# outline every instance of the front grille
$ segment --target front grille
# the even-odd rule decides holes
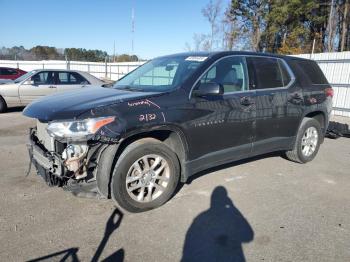
[[[48,125],[47,123],[41,123],[38,119],[37,124],[37,137],[39,142],[49,151],[55,151],[54,137],[53,139],[48,133],[46,129]]]

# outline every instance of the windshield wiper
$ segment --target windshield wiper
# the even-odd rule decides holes
[[[144,90],[140,88],[136,88],[131,86],[119,86],[121,87],[116,86],[115,88],[121,90],[136,91],[144,91]]]

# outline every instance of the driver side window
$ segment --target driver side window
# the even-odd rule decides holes
[[[222,85],[224,89],[224,94],[229,93],[243,91],[248,89],[248,78],[247,69],[246,65],[245,58],[240,56],[233,56],[231,57],[227,57],[215,63],[200,80],[200,83],[209,83],[213,82]]]

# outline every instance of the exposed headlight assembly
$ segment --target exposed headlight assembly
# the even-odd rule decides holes
[[[62,138],[68,138],[77,139],[85,137],[89,135],[95,134],[99,129],[115,120],[115,117],[101,117],[97,118],[93,118],[81,120],[71,121],[53,121],[48,124],[47,130],[51,137],[52,136]]]

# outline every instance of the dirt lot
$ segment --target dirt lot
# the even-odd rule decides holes
[[[186,261],[193,259],[195,254],[197,259],[211,260],[214,254],[220,251],[219,261],[232,261],[234,255],[249,261],[350,261],[350,139],[325,140],[316,159],[309,164],[301,165],[290,162],[276,155],[272,155],[240,162],[211,171],[206,175],[198,176],[188,185],[184,185],[172,200],[164,206],[155,210],[140,214],[123,214],[114,206],[113,201],[77,198],[58,188],[49,188],[33,171],[29,177],[24,176],[29,162],[25,146],[27,128],[34,123],[30,120],[23,117],[18,109],[0,116],[0,261],[24,261],[47,256],[47,261],[57,261],[68,255],[68,262],[77,258],[81,261],[97,261],[105,259],[132,261],[178,261],[182,258]],[[193,255],[193,250],[199,251]]]

